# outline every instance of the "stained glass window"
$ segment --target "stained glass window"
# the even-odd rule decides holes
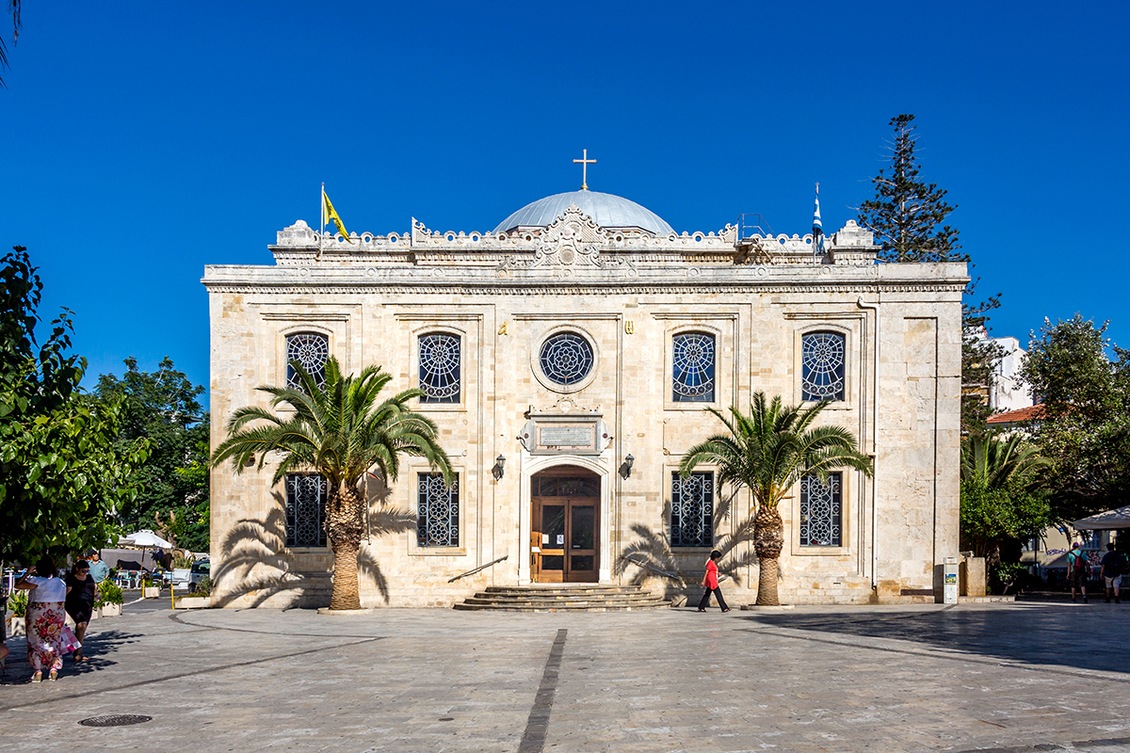
[[[418,477],[418,502],[417,541],[419,546],[459,546],[459,505],[458,478],[454,480],[451,486],[447,486],[441,473],[420,473]]]
[[[715,339],[712,335],[704,333],[685,333],[676,335],[673,339],[673,401],[678,402],[710,402],[714,401],[715,379]]]
[[[589,375],[594,365],[594,352],[591,344],[581,335],[570,332],[563,332],[552,336],[543,343],[540,353],[540,364],[543,374],[551,381],[559,385],[568,386],[576,384]]]
[[[324,517],[327,493],[327,485],[323,476],[312,474],[292,474],[286,476],[285,482],[286,492],[286,546],[291,547],[326,547],[326,540],[324,526]]]
[[[842,476],[838,473],[830,473],[825,483],[815,474],[804,475],[801,481],[800,542],[802,546],[825,546],[838,547],[842,545]]]
[[[709,547],[713,545],[713,511],[714,481],[713,474],[709,472],[693,472],[685,479],[677,472],[672,472],[671,512],[671,547]]]
[[[461,346],[460,337],[448,334],[437,333],[421,336],[419,340],[419,388],[425,393],[421,398],[421,403],[459,403],[461,390],[460,373]]]
[[[324,387],[325,381],[325,367],[329,356],[328,339],[325,335],[314,333],[301,333],[288,336],[286,340],[287,386],[294,389],[301,389],[296,372],[292,364],[296,361],[311,375],[320,387]]]
[[[802,400],[811,401],[829,400],[838,401],[845,399],[845,338],[842,334],[827,332],[816,332],[803,335],[802,341]]]

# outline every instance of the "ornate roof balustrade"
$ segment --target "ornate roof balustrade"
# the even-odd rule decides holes
[[[601,227],[576,207],[572,206],[546,227],[524,228],[509,233],[434,231],[413,218],[411,232],[384,235],[354,234],[349,239],[316,231],[301,220],[278,233],[276,245],[270,247],[280,266],[308,263],[310,255],[339,264],[455,264],[511,268],[546,266],[619,266],[629,259],[635,264],[670,264],[674,259],[701,264],[835,265],[858,266],[874,264],[877,250],[872,234],[851,221],[830,238],[824,254],[815,254],[813,235],[753,235],[739,240],[736,226],[728,225],[718,231],[660,235],[633,229],[609,229]]]

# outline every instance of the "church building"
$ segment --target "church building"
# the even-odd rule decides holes
[[[255,387],[292,381],[291,360],[316,373],[332,353],[348,372],[376,363],[394,376],[389,394],[417,386],[424,393],[414,407],[434,420],[457,477],[451,487],[421,459],[405,458],[396,480],[366,479],[370,526],[359,559],[363,607],[451,606],[485,587],[556,583],[622,584],[638,578],[654,593],[676,598],[668,581],[623,559],[628,549],[649,541],[687,573],[699,573],[711,548],[750,515],[750,495],[721,486],[709,466],[681,479],[677,469],[688,448],[725,428],[706,408],[748,410],[753,392],[780,395],[787,404],[829,399],[821,420],[848,428],[875,462],[873,478],[849,470],[803,481],[780,507],[787,536],[780,560],[782,603],[860,603],[934,599],[940,562],[958,554],[961,300],[968,273],[963,263],[878,264],[872,234],[851,221],[832,235],[773,235],[741,220],[713,232],[677,232],[657,214],[626,198],[584,188],[535,200],[484,231],[434,232],[414,219],[409,233],[324,235],[300,220],[278,233],[270,265],[208,265],[203,276],[210,307],[212,444],[216,447],[234,410],[269,402]],[[295,474],[273,487],[269,470],[237,473],[227,464],[211,471],[212,567],[216,605],[322,606],[328,603],[332,562],[322,522],[325,488],[319,476]],[[756,597],[757,565],[753,560],[726,587],[726,599],[743,605]],[[735,547],[733,557],[753,551],[748,541]]]

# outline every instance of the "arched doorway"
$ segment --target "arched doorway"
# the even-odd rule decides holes
[[[598,582],[599,562],[601,479],[596,473],[573,466],[557,466],[532,476],[531,481],[531,579],[538,583]]]

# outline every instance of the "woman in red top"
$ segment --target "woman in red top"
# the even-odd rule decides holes
[[[724,599],[718,583],[718,572],[717,561],[721,559],[722,553],[716,549],[711,552],[706,564],[706,571],[702,583],[705,590],[698,607],[698,612],[705,612],[709,603],[711,592],[715,595],[722,612],[730,611]]]

